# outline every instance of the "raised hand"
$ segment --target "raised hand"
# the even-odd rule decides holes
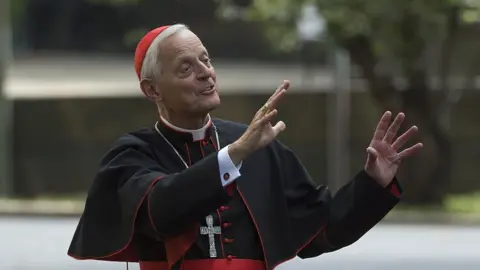
[[[290,85],[289,81],[286,80],[278,87],[274,93],[262,107],[258,110],[244,134],[235,142],[231,146],[232,151],[229,151],[232,159],[233,160],[237,159],[237,157],[241,160],[258,149],[264,147],[275,139],[279,133],[286,129],[286,124],[282,121],[278,121],[274,126],[271,123],[278,112],[277,107],[281,99],[285,96],[286,92]]]
[[[392,116],[392,112],[386,111],[380,120],[375,131],[374,136],[367,150],[367,160],[365,164],[365,171],[382,186],[387,186],[393,179],[397,172],[399,165],[404,158],[414,155],[423,147],[423,143],[418,143],[401,151],[400,150],[410,138],[418,132],[418,128],[415,126],[410,127],[407,131],[395,139],[398,131],[405,117],[403,113],[398,114],[391,125],[389,126]]]

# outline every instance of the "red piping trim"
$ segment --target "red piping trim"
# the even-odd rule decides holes
[[[237,184],[237,190],[242,200],[245,205],[250,216],[255,226],[257,233],[259,237],[260,242],[264,256],[266,269],[270,269],[268,267],[268,261],[266,255],[265,249],[262,237],[260,233],[258,225],[249,207],[249,206],[244,198],[244,197]]]
[[[206,136],[208,131],[212,124],[212,119],[209,115],[209,120],[206,126],[207,126],[205,129],[203,138],[207,137]],[[204,140],[202,139],[198,140],[196,141],[199,141]]]
[[[258,234],[264,255],[264,259],[266,267],[266,269],[270,269],[268,267],[268,262],[262,237],[258,228],[258,226],[254,217],[242,193],[237,184],[237,190],[242,200],[245,205],[254,224]],[[285,262],[295,258],[301,250],[305,248],[308,245],[323,231],[325,239],[326,239],[326,235],[325,226],[324,224],[308,241],[297,250],[293,256],[289,257],[284,260],[279,262],[275,265],[274,265],[272,269],[274,269],[280,265],[281,264]]]
[[[205,154],[203,150],[202,142],[200,140],[199,142],[199,146],[201,151],[202,157],[203,159],[205,156]]]
[[[280,265],[281,264],[285,262],[295,258],[302,249],[303,249],[313,241],[322,231],[326,234],[325,230],[325,226],[322,226],[319,231],[314,234],[308,241],[297,250],[293,256],[289,257],[284,260],[277,263],[272,269],[274,269]]]
[[[190,154],[189,148],[187,143],[185,141],[185,147],[187,154],[189,165],[190,166],[192,166]]]
[[[147,204],[149,220],[152,227],[155,232],[155,233],[160,234],[156,227],[151,214],[150,201],[150,197],[148,196],[146,197],[147,201]],[[162,178],[162,176],[161,176],[154,181],[156,182]],[[153,189],[153,186],[152,187]]]
[[[218,151],[218,145],[217,147],[212,137],[211,135],[209,138],[212,144],[216,151]]]
[[[86,260],[90,259],[97,260],[118,261],[129,262],[138,262],[138,258],[135,254],[132,249],[131,243],[133,239],[135,227],[135,224],[139,209],[148,194],[153,187],[156,182],[162,178],[159,177],[153,181],[147,190],[138,206],[137,206],[133,220],[132,229],[129,240],[122,248],[104,256],[92,257],[81,257],[75,256],[68,251],[67,255],[75,259],[80,260]]]
[[[223,239],[223,233],[222,231],[223,227],[221,215],[219,212],[218,208],[217,210],[216,210],[219,221],[219,223],[222,229],[220,231],[220,241],[222,252],[222,257],[225,258],[225,254],[224,247],[222,239]]]

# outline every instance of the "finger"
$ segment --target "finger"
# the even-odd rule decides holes
[[[281,89],[278,94],[274,97],[273,98],[269,103],[268,101],[268,108],[269,110],[276,109],[278,107],[279,103],[283,98],[286,94],[286,90],[285,89]]]
[[[381,118],[376,128],[373,139],[376,140],[382,140],[388,127],[389,123],[390,122],[392,113],[390,111],[386,111]]]
[[[279,85],[275,91],[269,98],[267,102],[269,102],[277,95],[279,91],[283,89],[285,84],[285,80],[283,83]]]
[[[289,81],[285,80],[283,84],[279,86],[275,92],[267,101],[262,108],[259,109],[255,115],[254,120],[264,116],[265,115],[277,106],[280,100],[286,92],[290,84]]]
[[[285,80],[283,84],[277,92],[276,90],[276,94],[274,94],[268,102],[269,108],[270,109],[278,108],[277,107],[278,105],[280,100],[284,97],[290,84],[289,81]]]
[[[272,127],[272,129],[275,135],[275,137],[281,132],[285,130],[286,128],[286,124],[282,121],[280,121],[276,123],[275,126]]]
[[[258,110],[255,116],[255,119],[257,119],[265,116],[270,112],[274,110],[285,93],[286,91],[287,90],[283,89],[277,94],[274,99],[269,102],[266,103],[263,107]]]
[[[259,120],[259,125],[263,125],[267,124],[272,121],[274,117],[278,114],[278,110],[274,109],[273,109],[261,118]]]
[[[387,142],[387,143],[391,144],[393,140],[397,134],[398,131],[405,118],[405,116],[403,113],[399,113],[396,117],[393,122],[390,126],[386,132],[385,137],[384,135],[383,141]]]
[[[411,126],[406,132],[401,135],[393,142],[392,147],[393,148],[398,151],[398,150],[406,144],[406,142],[418,132],[418,127],[416,126]]]
[[[288,80],[284,80],[282,84],[277,88],[272,96],[270,96],[270,97],[267,101],[267,103],[270,103],[272,99],[276,97],[282,89],[288,90],[287,89],[289,88],[290,82]]]
[[[419,150],[423,148],[423,144],[422,143],[418,143],[414,145],[413,146],[408,148],[404,150],[398,154],[399,159],[402,159],[406,157],[412,156],[419,152]]]

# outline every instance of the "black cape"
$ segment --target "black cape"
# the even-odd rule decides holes
[[[172,264],[182,257],[195,237],[193,231],[196,222],[226,202],[229,197],[219,181],[217,154],[213,153],[187,169],[161,137],[151,128],[128,133],[120,137],[100,162],[100,167],[87,196],[85,207],[68,250],[68,255],[77,259],[90,259],[110,261],[137,262],[139,258],[134,245],[137,234],[143,225],[138,223],[147,215],[158,238],[167,248],[167,259]],[[333,197],[326,186],[316,186],[295,154],[280,142],[275,141],[263,149],[259,150],[244,160],[241,170],[242,176],[235,182],[256,226],[260,237],[267,269],[272,269],[281,263],[297,256],[307,258],[340,249],[355,242],[375,225],[398,203],[401,190],[396,179],[386,188],[380,186],[362,170]],[[246,129],[245,125],[218,119],[214,119],[222,147],[228,145],[240,137]],[[147,197],[150,201],[147,212],[141,211]]]

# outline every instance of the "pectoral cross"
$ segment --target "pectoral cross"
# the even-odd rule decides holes
[[[209,239],[209,245],[210,257],[212,258],[216,258],[217,256],[217,252],[215,244],[215,234],[220,235],[221,233],[221,227],[218,226],[214,227],[213,224],[213,217],[214,216],[210,215],[206,217],[206,221],[207,227],[200,227],[200,233],[203,235],[208,235]]]

